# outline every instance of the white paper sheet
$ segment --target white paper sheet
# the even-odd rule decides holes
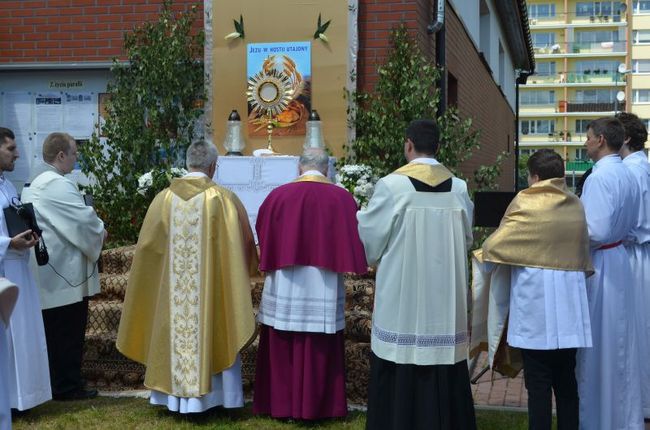
[[[63,130],[67,133],[78,139],[89,138],[92,134],[95,128],[96,119],[97,99],[96,94],[85,92],[76,92],[74,93],[65,93],[63,99],[64,99],[63,108]]]
[[[16,135],[29,133],[32,129],[33,114],[32,105],[33,101],[31,92],[2,92],[2,126],[6,127],[12,130]]]
[[[38,93],[35,98],[35,128],[38,133],[44,133],[59,132],[63,131],[63,98],[61,93]]]

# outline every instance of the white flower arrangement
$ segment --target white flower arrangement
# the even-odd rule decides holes
[[[378,179],[374,174],[370,166],[362,164],[356,165],[345,165],[341,167],[336,175],[336,181],[337,185],[348,190],[352,195],[360,208],[366,207],[374,191],[374,185]]]
[[[145,173],[138,178],[138,193],[145,196],[152,186],[157,185],[155,188],[160,188],[155,190],[157,192],[168,186],[172,178],[181,177],[188,173],[186,169],[182,168],[173,167],[168,170],[158,169],[153,169],[150,171]]]

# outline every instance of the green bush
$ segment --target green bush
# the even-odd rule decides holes
[[[138,177],[154,168],[158,171],[169,171],[172,166],[183,166],[184,151],[194,138],[200,137],[201,130],[197,126],[205,96],[202,58],[204,41],[204,33],[193,28],[197,10],[195,5],[187,13],[173,13],[170,0],[165,0],[157,21],[144,24],[124,36],[124,45],[128,62],[124,63],[114,60],[112,68],[113,80],[109,85],[108,116],[101,128],[105,141],[96,135],[80,149],[82,169],[94,182],[86,188],[94,195],[97,212],[108,223],[110,234],[109,238],[114,244],[132,243],[136,240],[145,214],[153,195],[167,184],[159,181],[144,196],[138,193]]]

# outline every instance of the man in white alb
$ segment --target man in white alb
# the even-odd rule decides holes
[[[0,275],[7,278],[18,286],[20,294],[11,317],[7,333],[8,339],[8,352],[10,368],[9,379],[6,383],[9,390],[11,407],[20,411],[32,408],[51,399],[51,394],[46,341],[41,313],[41,303],[38,290],[29,267],[30,250],[37,242],[30,230],[10,238],[3,212],[0,210]],[[18,154],[13,132],[6,128],[0,128],[0,201],[3,209],[11,205],[19,204],[15,186],[1,174],[13,170]]]
[[[642,429],[643,425],[639,365],[634,318],[634,283],[628,253],[622,244],[636,225],[640,204],[640,194],[633,175],[624,165],[618,153],[624,142],[624,129],[620,121],[614,118],[601,118],[591,122],[588,127],[585,145],[589,156],[595,163],[592,174],[586,180],[581,200],[584,206],[589,235],[592,261],[595,272],[587,281],[587,287],[593,347],[579,350],[577,360],[577,374],[580,402],[580,428],[584,430]]]

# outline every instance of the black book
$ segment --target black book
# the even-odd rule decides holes
[[[24,203],[17,207],[11,205],[8,207],[3,209],[5,219],[7,226],[9,237],[13,237],[27,230],[34,230],[34,225],[37,228],[33,206],[31,203]],[[32,223],[34,224],[27,224]]]
[[[516,195],[516,192],[503,192],[489,191],[487,192],[476,192],[474,195],[474,202],[475,206],[474,215],[474,225],[480,227],[498,227],[507,208]]]

